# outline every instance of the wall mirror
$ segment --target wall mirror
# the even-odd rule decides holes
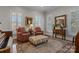
[[[32,29],[33,27],[33,23],[32,25],[33,21],[33,18],[31,17],[25,17],[25,26],[26,30]]]
[[[25,24],[28,25],[32,24],[32,17],[26,17],[25,20]]]
[[[58,24],[62,26],[64,29],[66,26],[66,15],[62,15],[60,16],[56,16],[55,19],[55,25]]]

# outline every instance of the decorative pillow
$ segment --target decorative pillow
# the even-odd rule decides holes
[[[5,48],[7,45],[9,38],[10,37],[6,37],[2,43],[0,45],[0,49]]]
[[[4,39],[5,37],[5,33],[4,33],[0,35],[0,45],[1,43]]]

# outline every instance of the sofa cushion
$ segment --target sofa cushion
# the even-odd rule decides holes
[[[0,35],[0,46],[2,44],[5,38],[6,38],[5,33],[1,34]]]
[[[7,45],[9,38],[10,37],[6,37],[2,43],[0,45],[0,49],[5,48]]]

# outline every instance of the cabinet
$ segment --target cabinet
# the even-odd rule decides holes
[[[53,29],[53,36],[54,34],[56,39],[57,35],[62,36],[62,39],[66,39],[66,30],[64,29]]]

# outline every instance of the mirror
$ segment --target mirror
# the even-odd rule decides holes
[[[55,19],[55,25],[58,24],[62,26],[64,29],[66,26],[66,15],[62,15],[60,16],[56,16]]]
[[[32,24],[32,17],[26,17],[25,20],[25,24],[28,25]]]
[[[25,17],[25,25],[26,29],[32,29],[33,26],[32,21],[33,23],[33,18],[31,17]]]

